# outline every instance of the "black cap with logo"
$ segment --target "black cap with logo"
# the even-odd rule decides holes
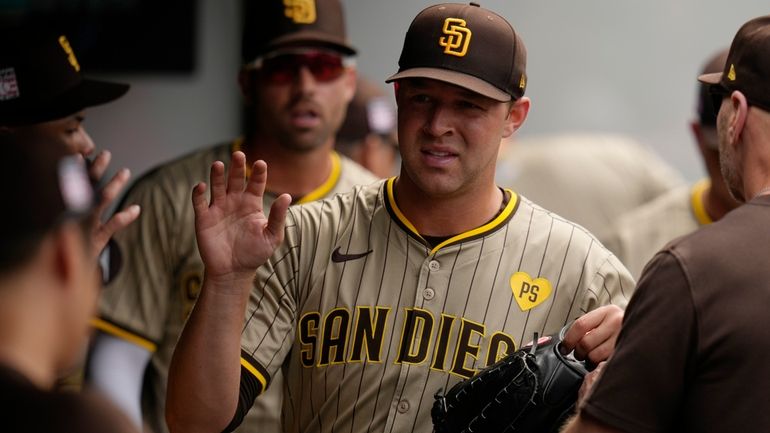
[[[739,91],[743,93],[750,104],[760,107],[766,111],[770,111],[770,87],[767,82],[770,75],[770,14],[747,21],[739,30],[734,38],[722,72],[701,75],[698,79],[703,83],[718,87],[712,90],[719,92],[720,88],[727,91]]]
[[[496,13],[481,7],[478,3],[462,4],[446,3],[429,7],[420,12],[412,22],[406,35],[399,63],[399,72],[388,78],[387,82],[408,78],[429,78],[453,84],[502,102],[523,97],[526,87],[526,50],[523,42],[508,21]]]
[[[355,49],[348,43],[342,5],[339,0],[244,0],[243,8],[242,60],[245,65],[272,51],[283,48],[314,47],[331,49],[345,55],[355,55]]]
[[[75,113],[87,107],[98,105],[114,100],[126,93],[130,85],[89,79],[82,76],[77,58],[65,35],[48,33],[37,28],[14,27],[3,30],[0,35],[4,41],[15,41],[5,44],[0,50],[0,125],[13,126],[38,123],[62,118]]]

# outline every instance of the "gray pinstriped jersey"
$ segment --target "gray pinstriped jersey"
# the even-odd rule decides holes
[[[232,151],[239,148],[239,140],[232,144],[228,143],[201,150],[164,165],[145,175],[132,187],[124,202],[142,205],[142,214],[138,220],[114,236],[124,256],[123,266],[113,282],[105,288],[100,299],[99,316],[93,325],[101,331],[141,346],[152,353],[143,394],[143,414],[152,431],[159,433],[167,431],[164,414],[167,374],[173,351],[184,324],[197,298],[201,285],[204,267],[197,248],[194,225],[194,213],[190,197],[193,185],[201,181],[207,182],[211,164],[217,160],[228,162]],[[310,200],[352,190],[353,185],[370,183],[376,180],[373,175],[347,158],[332,154],[333,170],[326,183],[299,200]],[[270,397],[257,403],[262,409],[252,412],[246,423],[258,424],[263,431],[277,431],[280,395],[273,393]],[[268,209],[275,196],[267,193],[264,207]]]
[[[509,191],[511,198],[503,211],[490,223],[454,237],[430,249],[399,210],[392,196],[392,179],[315,203],[291,208],[287,219],[286,240],[266,265],[260,268],[247,312],[242,338],[242,365],[265,386],[282,366],[286,378],[284,398],[285,428],[287,432],[380,432],[431,431],[430,410],[436,392],[446,389],[530,340],[534,332],[553,333],[588,310],[611,303],[624,307],[635,283],[620,262],[584,229]]]

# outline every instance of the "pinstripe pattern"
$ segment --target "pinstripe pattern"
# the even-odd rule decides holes
[[[320,202],[291,208],[287,220],[286,240],[267,264],[259,269],[242,338],[242,348],[271,373],[283,367],[286,374],[285,429],[289,432],[398,432],[431,430],[429,413],[435,392],[450,386],[531,339],[534,332],[553,333],[584,312],[612,302],[624,307],[635,283],[615,257],[583,229],[511,192],[510,202],[494,223],[451,239],[431,251],[390,199],[389,180]],[[358,254],[369,251],[365,256],[341,262],[331,261],[332,253],[338,246],[342,254]],[[364,335],[380,335],[368,346],[353,346]],[[553,288],[549,297],[532,292],[548,285],[538,278],[544,278]],[[535,287],[522,294],[528,280],[516,272],[525,272]]]
[[[145,175],[134,185],[124,201],[141,205],[143,210],[139,220],[117,234],[115,238],[123,253],[124,265],[119,275],[103,292],[100,302],[99,316],[120,332],[113,332],[113,328],[96,327],[119,338],[136,341],[126,337],[135,335],[158,347],[153,354],[149,369],[150,389],[146,389],[143,397],[151,408],[143,413],[156,433],[166,432],[164,409],[167,373],[173,349],[200,288],[204,268],[197,249],[194,226],[194,213],[190,199],[191,186],[201,181],[208,182],[210,166],[216,160],[229,161],[232,149],[238,146],[238,141],[199,151],[167,164]],[[330,180],[337,180],[310,194],[330,195],[351,190],[354,184],[366,184],[376,180],[373,176],[347,158],[341,158],[338,170],[332,173]],[[267,210],[275,197],[268,194],[264,199]],[[273,403],[270,412],[275,412],[277,403]],[[278,401],[281,397],[274,394],[274,400]],[[267,399],[257,404],[268,404]],[[289,298],[297,298],[295,292]]]

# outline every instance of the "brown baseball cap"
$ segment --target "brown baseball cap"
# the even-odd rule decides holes
[[[770,111],[770,86],[767,81],[770,76],[770,15],[751,19],[741,27],[734,38],[722,72],[701,75],[698,79],[703,83],[711,85],[714,91],[725,90],[742,92],[751,105],[758,106],[766,111]]]
[[[468,4],[447,3],[431,6],[420,12],[412,22],[407,32],[399,62],[399,71],[385,81],[390,82],[405,78],[430,78],[459,86],[501,102],[518,99],[524,95],[526,87],[526,50],[523,42],[509,22],[498,14],[472,2]]]
[[[700,124],[711,126],[716,126],[716,120],[719,108],[715,106],[713,96],[709,90],[710,85],[699,82],[697,108],[698,117]],[[724,68],[728,53],[728,49],[724,48],[711,56],[701,70],[701,75],[705,74],[720,73]]]
[[[339,0],[244,0],[243,7],[242,60],[245,65],[270,52],[281,48],[312,47],[331,49],[345,55],[354,55],[357,51],[348,43],[342,5]]]
[[[80,72],[81,67],[73,50],[65,35],[48,32],[41,28],[18,26],[4,29],[0,34],[2,40],[15,42],[4,44],[0,51],[0,125],[13,126],[38,123],[62,118],[75,113],[87,107],[103,104],[118,98],[127,92],[129,85],[85,78]]]

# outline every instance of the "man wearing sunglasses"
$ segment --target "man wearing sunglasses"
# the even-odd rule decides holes
[[[99,330],[90,358],[89,380],[106,390],[154,433],[165,433],[164,408],[168,365],[179,333],[197,298],[204,271],[195,238],[194,215],[189,196],[190,186],[207,179],[211,162],[228,157],[235,150],[243,151],[249,163],[261,158],[271,165],[271,178],[266,187],[266,201],[270,201],[282,193],[290,193],[295,203],[304,203],[350,190],[355,184],[368,184],[377,178],[349,159],[334,153],[334,138],[355,90],[356,74],[350,60],[355,53],[346,38],[342,6],[338,0],[309,0],[294,2],[279,0],[244,1],[244,25],[242,45],[242,67],[239,82],[246,105],[244,137],[199,151],[157,168],[138,181],[126,197],[128,202],[142,204],[146,214],[128,231],[115,238],[125,260],[122,270],[106,288],[96,326]],[[280,406],[282,386],[278,385],[263,399],[259,399],[246,424],[251,431],[280,432]]]
[[[765,371],[770,350],[770,329],[767,325],[767,312],[770,307],[770,270],[767,253],[770,242],[770,120],[770,19],[769,15],[750,20],[738,30],[721,72],[701,75],[698,80],[709,86],[718,97],[717,131],[721,170],[727,187],[735,199],[743,204],[718,221],[666,245],[646,267],[626,313],[614,356],[600,371],[585,382],[588,393],[579,415],[566,432],[770,432],[769,396],[770,376]]]
[[[512,135],[525,122],[531,102],[526,96],[526,51],[520,37],[503,17],[474,3],[433,5],[418,14],[407,32],[397,73],[387,80],[395,83],[401,172],[397,177],[357,188],[353,192],[304,206],[289,207],[290,197],[283,195],[274,200],[268,217],[262,196],[273,166],[257,160],[244,190],[247,156],[234,152],[227,180],[223,162],[212,165],[210,201],[203,183],[193,189],[197,237],[206,270],[201,295],[175,350],[170,372],[167,417],[172,433],[230,430],[237,425],[255,397],[274,385],[270,379],[279,371],[285,372],[284,427],[287,432],[431,432],[431,409],[438,394],[530,341],[536,333],[553,334],[574,321],[565,338],[567,348],[597,363],[611,355],[625,304],[635,284],[621,263],[582,227],[562,219],[512,191],[495,185],[495,167],[501,139]]]

